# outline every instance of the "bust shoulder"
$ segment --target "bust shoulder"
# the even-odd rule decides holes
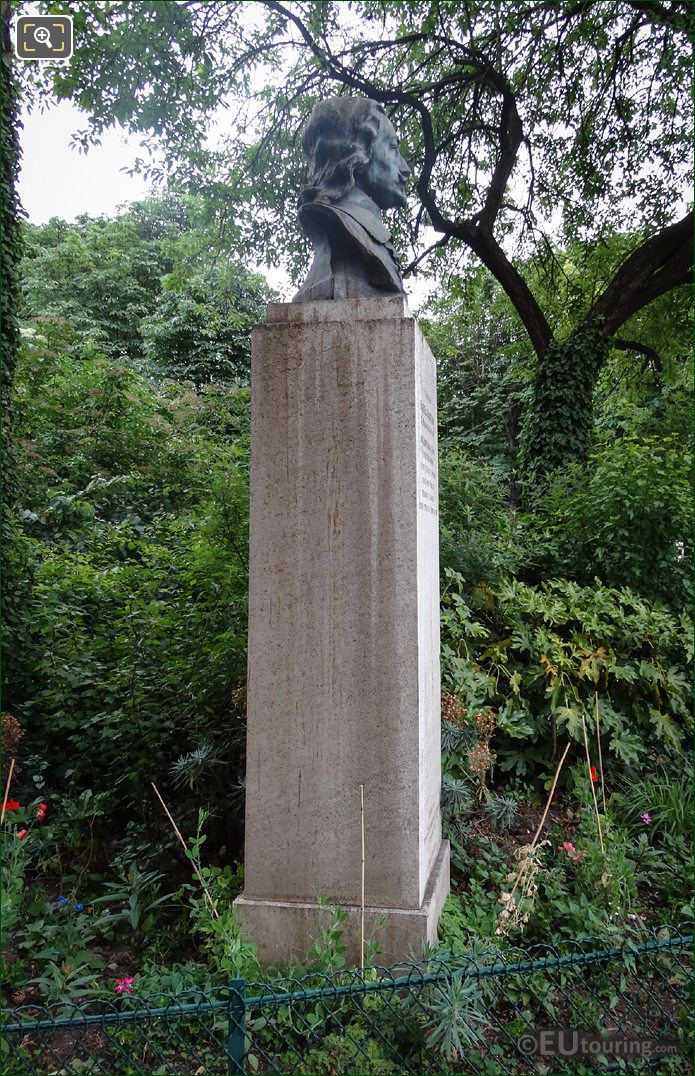
[[[392,294],[404,294],[400,269],[388,230],[384,224],[377,206],[361,191],[352,197],[348,196],[335,203],[319,200],[303,203],[298,213],[303,227],[311,239],[315,252],[314,260],[307,280],[292,301],[306,301],[312,299],[343,298]]]

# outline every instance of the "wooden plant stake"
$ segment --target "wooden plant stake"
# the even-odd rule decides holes
[[[219,918],[219,914],[205,883],[196,865],[190,858],[188,848],[181,833],[160,794],[154,782],[151,782],[152,787],[171,824],[174,831],[192,865],[193,870],[198,879],[215,918]]]
[[[604,846],[597,799],[591,772],[591,767],[586,724],[583,713],[582,720],[589,781],[592,793],[593,800],[601,850],[602,854],[605,855],[605,851]]]
[[[534,850],[541,833],[547,817],[561,770],[570,747],[570,742],[568,742],[557,768],[542,817],[532,841],[529,850],[529,855]],[[522,865],[515,879],[510,895],[510,899],[514,894],[524,871],[524,865]]]
[[[599,770],[600,774],[604,815],[607,815],[607,809],[605,791],[605,783],[602,764],[602,753],[600,737],[599,701],[597,691],[595,694],[595,716],[597,743],[599,762]]]
[[[364,814],[364,786],[360,783],[360,820],[361,842],[360,897],[360,968],[364,968],[365,942],[365,837]]]
[[[0,817],[0,823],[4,820],[11,782],[12,777],[15,764],[15,758],[13,757],[11,761],[2,804],[2,809]]]

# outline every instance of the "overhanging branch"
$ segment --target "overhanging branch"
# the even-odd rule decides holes
[[[583,322],[583,326],[598,325],[607,338],[611,336],[635,313],[666,292],[693,280],[693,232],[694,218],[692,211],[679,221],[666,227],[643,243],[625,259],[602,294],[594,304]]]
[[[655,348],[637,341],[619,338],[613,338],[611,341],[611,347],[618,350],[625,351],[631,351],[637,354],[644,356],[645,362],[643,365],[643,370],[647,365],[651,365],[657,374],[661,374],[663,367],[660,355]]]

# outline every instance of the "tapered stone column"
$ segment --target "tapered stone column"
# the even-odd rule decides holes
[[[351,958],[358,955],[360,887],[360,785],[364,786],[365,832],[365,895],[367,930],[380,941],[382,961],[392,962],[420,952],[423,941],[432,941],[449,884],[448,844],[442,841],[440,813],[440,712],[438,514],[435,361],[403,297],[270,305],[267,325],[253,330],[249,634],[245,889],[236,902],[245,934],[255,941],[265,964],[304,953],[318,933],[319,897],[329,898],[349,912],[346,937]]]

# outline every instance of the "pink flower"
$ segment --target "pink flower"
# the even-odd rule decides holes
[[[114,988],[114,991],[118,994],[127,994],[133,992],[134,988],[134,977],[125,977],[116,981]]]
[[[577,861],[581,858],[581,854],[577,852],[573,844],[569,841],[565,841],[562,845],[558,845],[558,849],[567,852],[571,860]]]
[[[651,823],[651,818],[648,812],[644,811],[646,812],[642,813],[641,818],[644,824],[647,825]]]
[[[18,831],[17,836],[19,840],[24,840],[28,834],[29,831],[26,829],[22,829]]]

